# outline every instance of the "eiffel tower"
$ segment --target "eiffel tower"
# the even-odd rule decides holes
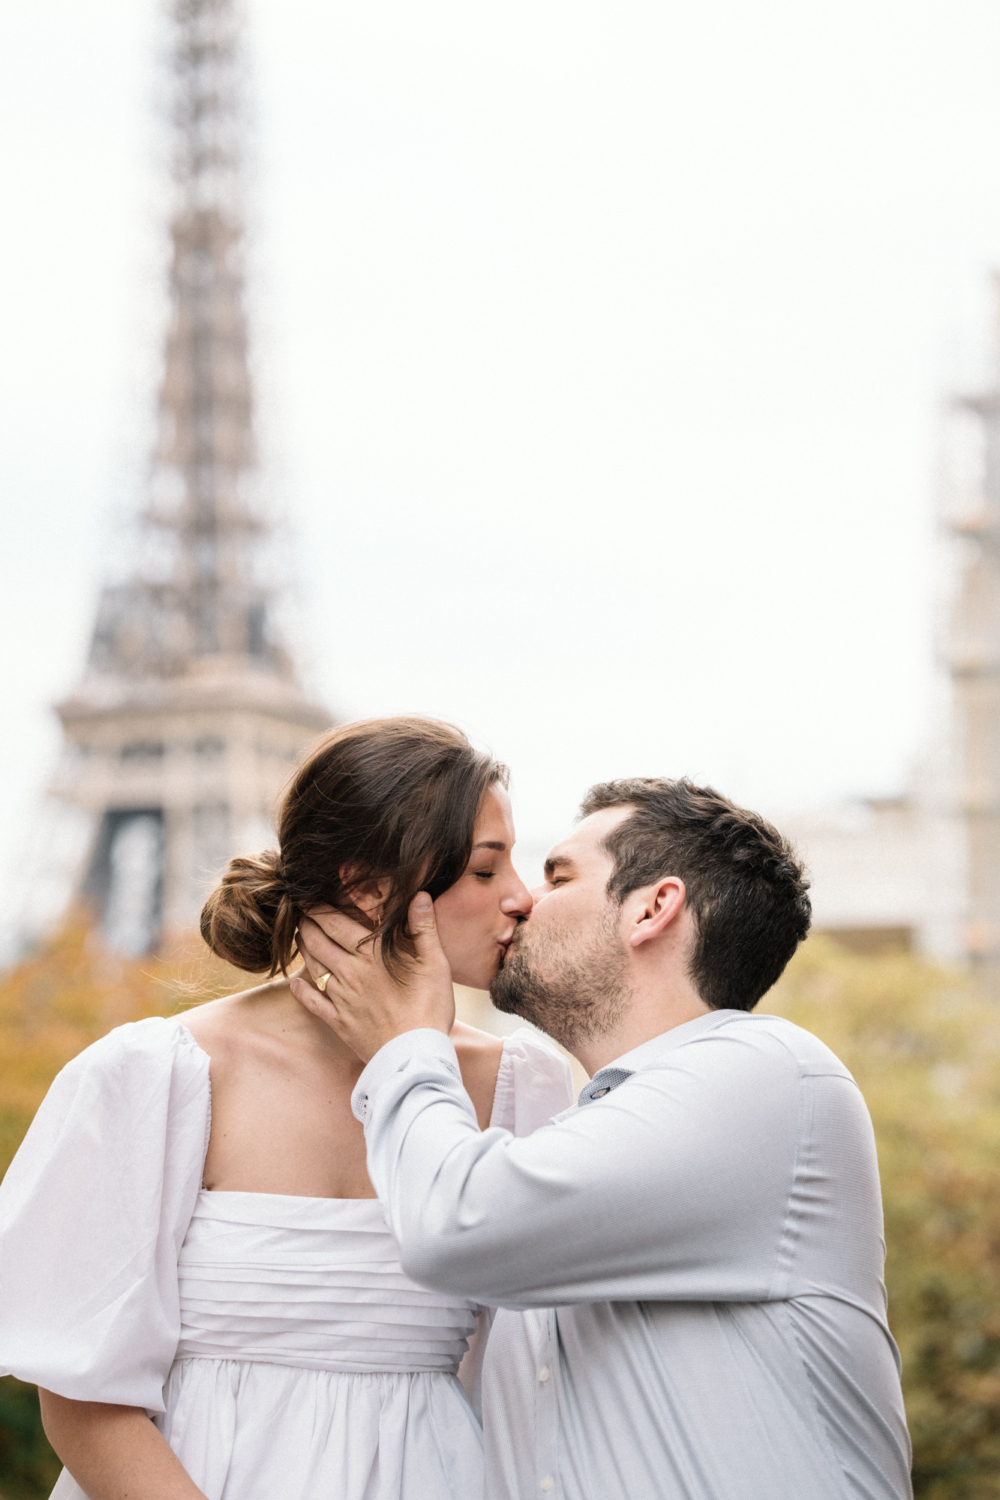
[[[269,826],[274,800],[305,750],[332,721],[328,713],[305,698],[273,627],[274,593],[266,574],[267,519],[259,501],[244,292],[241,133],[242,22],[237,0],[170,0],[173,204],[170,224],[169,321],[158,407],[158,428],[133,575],[102,590],[84,678],[59,708],[66,746],[51,792],[85,829],[75,876],[76,895],[89,903],[110,947],[133,954],[148,951],[169,934],[195,925],[206,890],[233,852],[257,850],[274,841]]]

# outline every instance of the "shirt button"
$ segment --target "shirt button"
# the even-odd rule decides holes
[[[542,1491],[547,1493],[553,1490],[555,1482],[553,1477],[550,1475],[546,1475],[541,1481],[540,1487]]]
[[[544,1384],[550,1379],[550,1370],[548,1366],[543,1366],[539,1371],[538,1378],[540,1383]]]

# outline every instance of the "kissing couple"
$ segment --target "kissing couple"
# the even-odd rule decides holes
[[[898,1357],[886,1318],[880,1189],[871,1120],[851,1075],[818,1039],[781,1018],[752,1014],[809,930],[810,908],[803,872],[787,842],[763,818],[688,780],[630,779],[592,787],[574,829],[548,854],[544,885],[530,894],[516,873],[506,769],[445,723],[403,717],[348,725],[333,732],[296,773],[278,815],[278,852],[234,859],[204,908],[201,930],[214,953],[268,982],[184,1012],[121,1026],[77,1056],[55,1079],[0,1190],[0,1367],[40,1387],[44,1428],[65,1467],[52,1495],[64,1500],[570,1500],[907,1500],[912,1491]],[[533,1024],[502,1041],[455,1021],[453,982],[490,990],[496,1006]],[[591,1078],[574,1105],[568,1064],[541,1032],[573,1054]]]

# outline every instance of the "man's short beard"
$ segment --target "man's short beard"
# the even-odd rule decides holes
[[[614,1030],[621,1020],[627,995],[628,958],[619,932],[619,908],[610,901],[605,916],[584,944],[577,935],[557,926],[535,941],[533,952],[530,922],[518,932],[504,962],[490,985],[491,1000],[498,1010],[523,1017],[572,1052],[577,1044]]]

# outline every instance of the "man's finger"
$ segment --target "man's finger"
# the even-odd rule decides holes
[[[327,997],[323,994],[308,980],[299,973],[291,977],[289,988],[293,996],[304,1008],[325,1021],[336,1029],[337,1009]]]
[[[421,891],[413,898],[408,911],[408,929],[415,942],[418,960],[431,960],[444,957],[437,930],[435,912],[430,895],[426,892]]]
[[[357,956],[352,948],[343,947],[334,940],[328,937],[321,927],[309,917],[303,917],[299,925],[299,944],[304,956],[309,955],[322,969],[333,970],[347,959],[355,959]]]
[[[328,908],[318,908],[307,914],[321,929],[328,938],[349,952],[355,952],[362,941],[371,935],[370,930],[354,919],[341,912]]]
[[[332,974],[333,970],[327,970],[322,962],[307,949],[302,942],[298,942],[298,948],[302,961],[303,966],[300,972],[300,977],[314,985],[322,975]]]

